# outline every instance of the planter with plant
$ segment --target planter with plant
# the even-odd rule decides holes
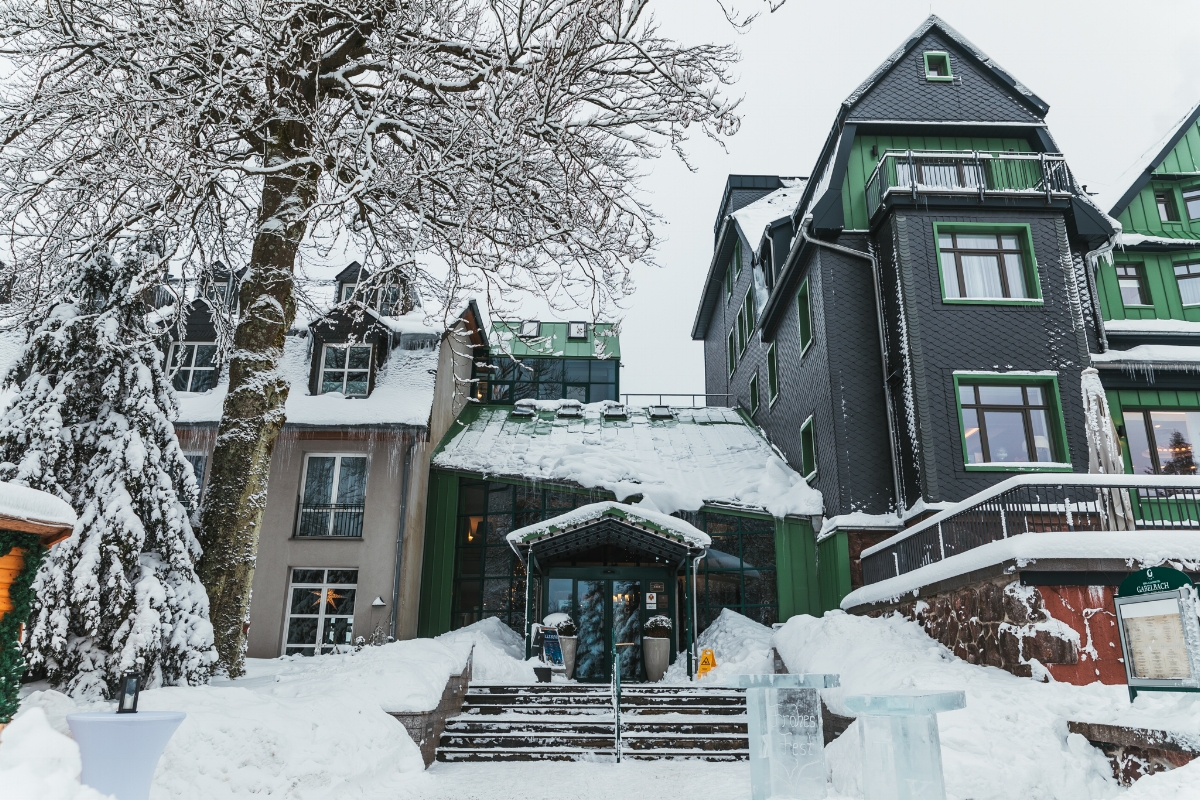
[[[572,679],[575,666],[577,643],[577,629],[575,623],[568,617],[555,625],[559,635],[560,647],[562,652],[566,678]]]
[[[670,618],[664,615],[656,615],[648,620],[643,629],[642,648],[648,682],[656,682],[661,680],[667,669],[669,662],[673,624]]]

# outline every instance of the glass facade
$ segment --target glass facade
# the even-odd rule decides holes
[[[775,525],[773,520],[731,515],[708,511],[675,514],[710,535],[712,543],[707,555],[700,563],[697,579],[697,630],[702,631],[718,616],[723,608],[729,608],[767,626],[779,621],[779,610],[776,574]]]
[[[477,369],[474,377],[479,381],[477,397],[487,403],[509,404],[522,399],[540,399],[545,400],[572,399],[587,403],[618,399],[618,361],[613,359],[559,358],[525,357],[516,360],[505,355],[491,358],[488,370]]]

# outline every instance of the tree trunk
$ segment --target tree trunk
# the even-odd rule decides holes
[[[284,423],[288,384],[277,371],[287,331],[294,320],[293,273],[296,254],[308,226],[304,214],[315,201],[319,171],[314,165],[304,164],[267,177],[263,187],[258,230],[253,246],[250,265],[239,291],[240,311],[229,368],[229,387],[218,432],[201,520],[200,539],[203,549],[199,574],[208,593],[220,668],[231,677],[242,676],[250,595],[274,443]],[[307,154],[310,134],[300,123],[285,123],[264,160],[267,165],[287,163]]]

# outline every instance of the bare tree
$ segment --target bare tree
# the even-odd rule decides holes
[[[243,633],[273,443],[283,423],[287,386],[275,370],[295,309],[293,271],[305,253],[351,242],[375,265],[375,281],[403,281],[449,303],[466,292],[485,292],[493,302],[518,290],[602,312],[629,291],[629,264],[647,257],[654,243],[653,212],[634,190],[641,160],[681,146],[690,129],[718,138],[737,131],[736,105],[722,96],[736,54],[725,45],[681,45],[662,35],[643,0],[9,0],[0,12],[0,52],[16,66],[3,94],[0,127],[0,221],[28,303],[54,290],[65,263],[90,257],[121,237],[152,234],[188,276],[216,261],[249,267],[240,289],[240,315],[229,360],[230,379],[201,523],[202,564],[222,666],[234,677],[242,672]]]

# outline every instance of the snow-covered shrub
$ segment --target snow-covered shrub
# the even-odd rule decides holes
[[[643,629],[643,638],[670,638],[673,627],[672,621],[668,616],[662,615],[657,615],[648,619]]]
[[[555,626],[561,638],[562,637],[573,637],[577,635],[577,627],[574,621],[568,616],[565,619],[559,622]]]
[[[52,683],[76,695],[111,696],[122,673],[137,670],[146,686],[206,683],[215,660],[207,596],[193,568],[201,552],[182,499],[194,504],[198,496],[195,478],[180,448],[171,423],[177,408],[146,318],[145,296],[161,281],[163,269],[157,258],[132,252],[121,259],[102,254],[76,266],[64,282],[64,293],[32,321],[30,340],[7,380],[17,385],[17,393],[0,420],[0,479],[49,492],[70,503],[79,517],[73,535],[50,551],[37,575],[25,649],[30,666],[44,670]]]

